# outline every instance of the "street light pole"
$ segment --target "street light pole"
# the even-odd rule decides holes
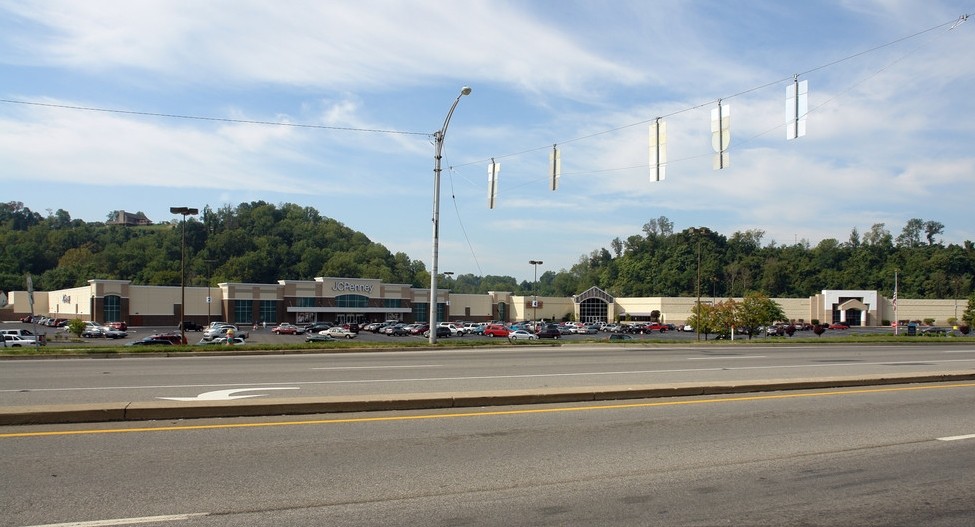
[[[199,214],[197,208],[183,207],[170,207],[171,213],[182,215],[181,226],[181,295],[179,323],[181,334],[181,343],[186,345],[185,328],[185,236],[185,226],[186,216]]]
[[[212,268],[212,264],[217,261],[214,259],[206,259],[205,261],[207,265],[207,308],[208,312],[207,317],[207,323],[209,328],[211,321],[211,311],[212,297],[211,292]]]
[[[702,235],[710,234],[710,230],[704,227],[690,229],[691,233],[696,235],[698,243],[697,250],[697,276],[696,293],[697,297],[696,310],[697,318],[695,326],[696,336],[697,341],[701,340],[701,332],[700,328],[702,320],[701,297],[701,281],[702,239]]]
[[[537,269],[538,265],[542,265],[544,261],[538,260],[530,260],[528,263],[534,267],[533,297],[532,301],[533,313],[533,325],[537,326]]]
[[[448,111],[440,131],[434,132],[435,151],[433,214],[432,220],[433,226],[432,257],[429,312],[429,344],[435,344],[437,340],[436,334],[437,318],[437,285],[438,263],[439,231],[440,185],[442,150],[446,132],[453,113],[462,97],[471,93],[471,87],[464,86]]]

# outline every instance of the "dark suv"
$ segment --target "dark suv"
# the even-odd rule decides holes
[[[557,325],[553,324],[547,324],[540,329],[536,334],[540,338],[547,338],[558,339],[561,337],[561,333]]]

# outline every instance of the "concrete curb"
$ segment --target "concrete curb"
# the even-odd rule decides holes
[[[9,407],[0,407],[0,426],[216,418],[320,414],[507,406],[680,397],[836,388],[967,381],[975,380],[975,372],[955,374],[907,375],[870,378],[827,378],[796,380],[772,380],[741,384],[721,383],[703,385],[690,383],[661,386],[627,386],[557,389],[428,394],[408,394],[391,396],[253,399],[225,401],[199,401],[185,402],[163,401]]]

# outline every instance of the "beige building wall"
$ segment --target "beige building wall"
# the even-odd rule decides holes
[[[577,316],[577,308],[571,298],[553,297],[537,296],[537,307],[532,306],[532,295],[512,295],[510,299],[511,311],[510,321],[530,321],[536,316],[540,320],[562,321],[564,317],[575,313]]]
[[[448,310],[448,320],[453,321],[459,320],[476,322],[492,320],[493,312],[492,297],[488,295],[476,294],[450,294]]]
[[[40,293],[35,292],[35,311],[37,306],[36,300],[39,295],[47,295],[47,299],[49,307],[50,316],[57,318],[80,318],[84,320],[90,320],[93,291],[91,286],[84,286],[54,292]]]
[[[29,295],[28,291],[10,291],[8,294],[8,300],[9,306],[14,314],[31,314]],[[32,313],[42,315],[49,315],[49,297],[47,293],[35,293],[34,298],[34,309]]]

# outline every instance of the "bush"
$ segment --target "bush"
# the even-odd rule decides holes
[[[924,324],[927,325],[933,325],[935,321],[935,319],[933,318],[925,318],[924,320]]]
[[[85,323],[80,319],[76,318],[68,322],[67,327],[67,331],[71,333],[80,338],[81,334],[85,329]]]
[[[821,336],[826,330],[824,326],[819,324],[816,324],[813,329],[813,331],[816,335]]]
[[[970,326],[966,324],[961,324],[958,329],[964,335],[968,335],[970,332]]]
[[[891,321],[886,319],[884,319],[881,321],[881,325],[884,326],[891,326]]]

